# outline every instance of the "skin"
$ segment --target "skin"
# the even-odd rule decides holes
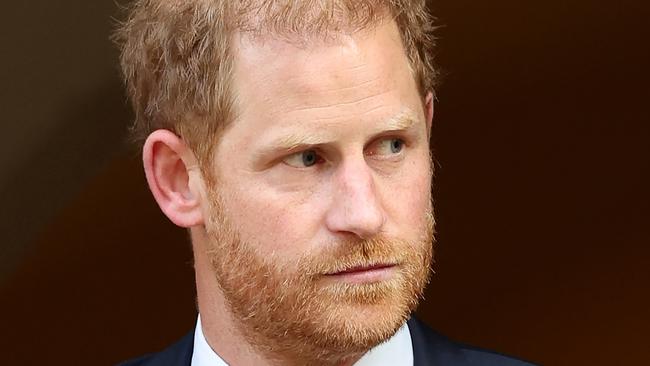
[[[215,149],[210,172],[202,172],[192,151],[173,133],[163,130],[154,131],[146,141],[143,152],[144,167],[150,188],[162,211],[177,225],[190,229],[193,243],[199,308],[204,334],[208,342],[221,357],[232,365],[292,364],[291,355],[277,355],[274,359],[248,343],[231,312],[213,272],[208,255],[211,241],[204,227],[211,210],[207,185],[209,176],[214,176],[229,219],[238,230],[243,241],[256,242],[259,254],[284,258],[287,263],[307,252],[317,252],[322,246],[353,239],[371,239],[379,236],[409,241],[418,240],[425,225],[424,213],[431,210],[429,140],[433,108],[431,93],[424,97],[419,94],[395,24],[385,21],[374,28],[339,37],[335,40],[302,46],[275,39],[251,39],[244,35],[236,36],[235,87],[239,102],[239,118],[224,133]],[[376,281],[392,276],[390,268],[370,278],[343,276],[323,278],[323,287],[330,281]],[[361,355],[341,355],[338,365],[353,364]],[[314,166],[304,166],[305,154],[317,157]],[[357,308],[359,314],[371,315],[372,308]],[[350,317],[361,322],[364,316]]]

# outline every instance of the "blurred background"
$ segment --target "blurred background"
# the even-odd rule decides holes
[[[438,217],[437,270],[419,314],[426,322],[454,339],[549,365],[650,364],[650,298],[648,288],[650,276],[650,45],[650,5],[642,0],[449,1],[436,0],[430,5],[440,21],[438,61],[444,72],[434,124],[434,146],[438,167],[434,190]],[[110,365],[130,357],[162,349],[193,328],[196,319],[190,245],[184,231],[171,225],[159,211],[147,189],[137,151],[127,144],[126,133],[132,116],[120,82],[116,49],[107,38],[122,13],[114,0],[5,2],[0,17],[0,121],[2,134],[0,148],[0,363],[4,365]]]

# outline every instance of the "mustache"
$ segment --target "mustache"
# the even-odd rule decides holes
[[[405,255],[408,251],[409,247],[413,248],[415,244],[396,239],[378,238],[368,239],[346,240],[335,244],[329,249],[308,257],[299,261],[299,266],[302,270],[301,272],[311,276],[319,276],[348,271],[356,268],[365,267],[377,267],[384,266],[399,265],[403,263]]]

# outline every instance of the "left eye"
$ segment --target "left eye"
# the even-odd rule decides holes
[[[287,165],[298,168],[307,168],[313,166],[322,160],[322,159],[315,150],[306,150],[304,151],[295,153],[286,157],[283,161]]]
[[[394,138],[389,139],[385,139],[380,141],[377,148],[376,154],[381,155],[399,154],[404,148],[405,143],[402,139]]]

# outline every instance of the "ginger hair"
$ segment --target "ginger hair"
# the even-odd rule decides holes
[[[233,70],[234,58],[231,45],[234,33],[238,32],[267,36],[285,37],[309,42],[309,37],[319,36],[325,39],[342,32],[351,33],[370,27],[382,20],[392,19],[396,22],[412,72],[422,96],[434,90],[437,73],[433,63],[433,50],[435,45],[433,20],[424,0],[167,0],[136,0],[127,8],[127,19],[120,23],[113,37],[121,51],[120,61],[128,95],[135,112],[132,134],[135,140],[141,142],[154,130],[167,129],[179,135],[195,153],[202,165],[209,163],[213,149],[224,129],[236,119],[236,99],[233,86]]]

